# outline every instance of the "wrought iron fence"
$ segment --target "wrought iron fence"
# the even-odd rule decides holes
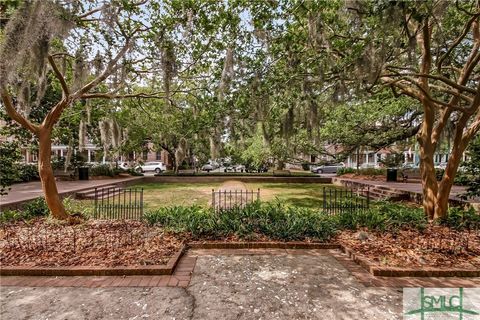
[[[329,214],[349,213],[361,211],[369,208],[370,204],[370,192],[368,187],[365,189],[335,189],[323,187],[323,211]]]
[[[143,188],[138,189],[136,188],[131,188],[127,189],[116,187],[108,187],[106,188],[95,188],[94,203],[95,203],[94,214],[94,219],[141,219],[144,213],[143,192]]]
[[[235,207],[244,207],[248,204],[260,200],[260,189],[254,190],[220,190],[216,191],[212,188],[212,207],[217,211],[218,211]]]

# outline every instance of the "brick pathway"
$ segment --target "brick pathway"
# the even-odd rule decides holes
[[[180,260],[173,275],[157,276],[111,276],[95,277],[91,276],[61,277],[45,277],[41,276],[35,277],[9,276],[0,278],[0,286],[32,287],[86,287],[90,288],[105,287],[180,287],[184,288],[188,287],[194,273],[197,257],[202,256],[231,256],[254,255],[290,256],[304,259],[309,256],[331,255],[361,283],[367,287],[391,287],[395,288],[412,287],[480,287],[480,278],[412,277],[375,277],[338,250],[310,249],[195,249],[188,252]]]

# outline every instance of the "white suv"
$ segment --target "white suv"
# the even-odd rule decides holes
[[[166,165],[161,162],[147,162],[142,165],[138,165],[135,169],[137,172],[142,173],[148,171],[155,171],[155,173],[160,173],[166,170]]]

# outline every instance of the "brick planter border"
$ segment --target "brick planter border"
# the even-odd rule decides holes
[[[51,267],[36,267],[16,266],[4,267],[0,268],[0,276],[122,276],[145,275],[172,275],[174,270],[185,251],[187,246],[183,244],[179,250],[170,258],[166,265],[131,266],[106,267],[96,266],[73,266]]]
[[[134,266],[105,267],[87,266],[57,267],[34,267],[16,266],[0,268],[0,276],[121,276],[144,275],[172,275],[180,259],[187,249],[337,249],[343,252],[353,261],[365,269],[374,276],[387,277],[480,277],[480,270],[450,269],[425,268],[421,269],[389,267],[380,267],[370,262],[365,256],[356,253],[350,248],[340,244],[328,243],[286,242],[228,242],[220,241],[206,242],[199,241],[185,244],[170,258],[166,265]]]
[[[480,277],[480,270],[456,269],[441,269],[428,267],[420,269],[393,267],[383,267],[376,265],[371,262],[364,256],[360,254],[356,254],[352,249],[343,245],[340,245],[341,251],[348,255],[350,259],[365,269],[374,276],[387,277]]]
[[[342,247],[338,244],[326,243],[318,243],[296,242],[222,242],[218,241],[210,242],[200,242],[191,242],[187,244],[188,248],[193,249],[339,249]]]

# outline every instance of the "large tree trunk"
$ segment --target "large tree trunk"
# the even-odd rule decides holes
[[[420,156],[420,169],[423,193],[423,205],[425,213],[429,219],[433,219],[435,214],[435,206],[437,201],[438,185],[434,163],[435,146],[432,142],[431,138],[435,116],[434,112],[428,102],[422,101],[424,108],[424,119],[418,137]]]
[[[57,219],[65,220],[69,217],[66,212],[58,192],[51,164],[51,130],[43,128],[41,128],[38,135],[39,141],[39,151],[38,168],[45,199],[53,217]]]
[[[463,131],[469,117],[464,115],[458,120],[455,132],[453,146],[444,174],[440,183],[435,208],[434,219],[441,219],[447,217],[448,211],[448,205],[450,192],[464,152],[470,140],[468,139],[463,140]]]
[[[425,213],[429,219],[433,219],[435,214],[435,206],[437,201],[438,187],[438,183],[436,179],[436,174],[433,161],[433,154],[427,153],[425,152],[424,148],[420,147],[420,158],[421,156],[420,168],[422,184],[423,194],[423,207]]]

